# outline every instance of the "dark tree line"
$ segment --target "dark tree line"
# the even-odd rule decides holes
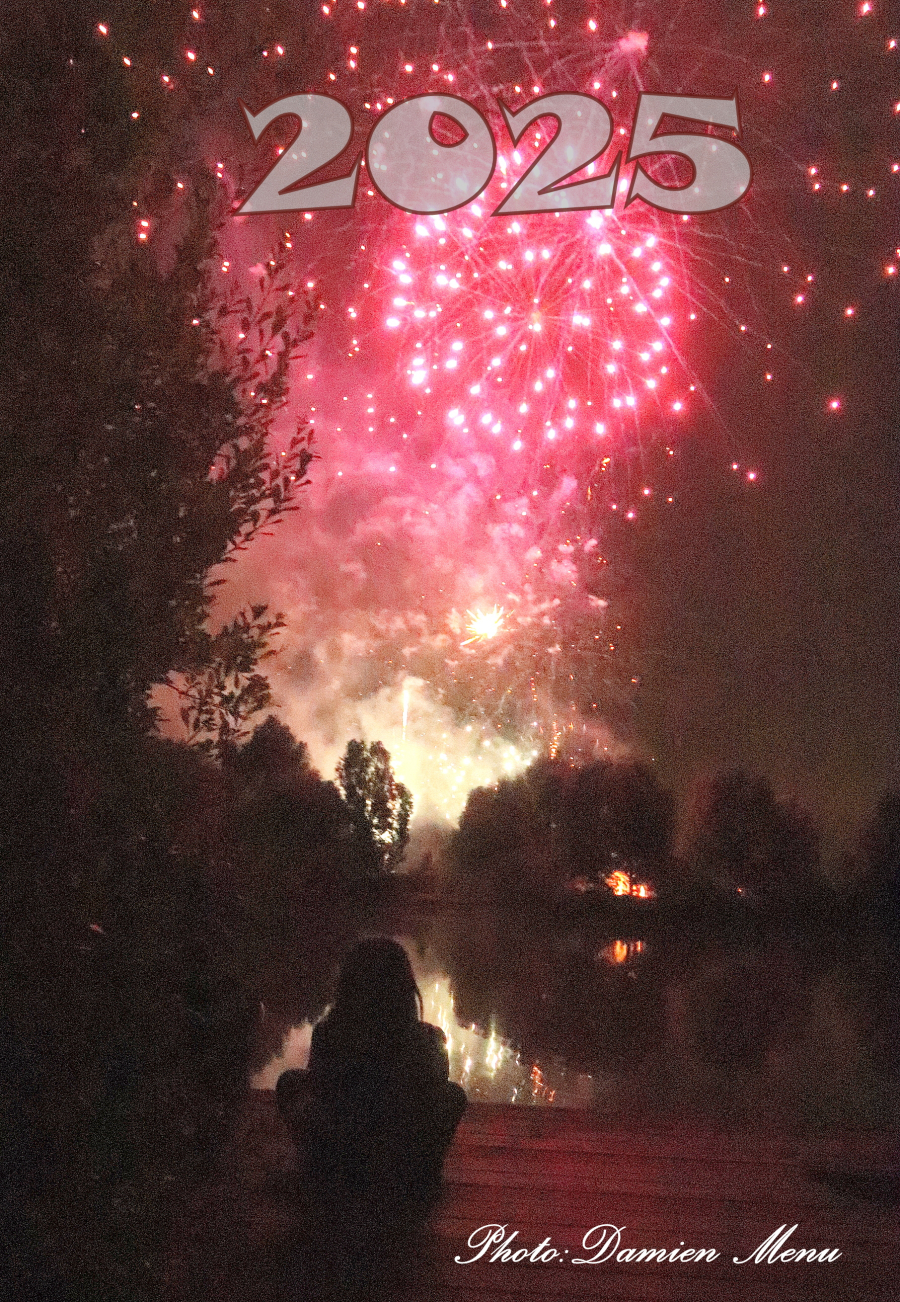
[[[674,804],[649,767],[641,763],[616,763],[606,760],[576,766],[564,759],[540,759],[518,778],[501,780],[496,786],[471,792],[450,851],[456,877],[500,897],[518,894],[544,895],[561,891],[572,879],[581,878],[598,885],[617,868],[661,883],[668,873]]]
[[[493,899],[558,898],[571,888],[639,893],[634,884],[644,885],[661,901],[680,901],[691,909],[739,906],[760,917],[816,918],[840,908],[887,925],[895,924],[900,906],[900,796],[887,793],[836,883],[824,872],[816,831],[807,813],[793,800],[779,798],[766,778],[736,768],[710,776],[697,785],[678,845],[675,836],[675,801],[661,786],[651,766],[638,762],[542,760],[532,765],[524,774],[472,792],[450,845],[450,868],[455,883]]]
[[[736,895],[769,908],[804,899],[813,900],[825,890],[817,834],[806,812],[793,801],[778,800],[768,780],[738,768],[719,773],[703,782],[696,794],[686,830],[684,854],[687,879],[698,887],[730,897]]]
[[[900,926],[900,791],[893,790],[883,795],[872,819],[861,836],[855,859],[850,865],[852,886],[855,904],[860,911],[877,923],[886,924],[896,931]]]

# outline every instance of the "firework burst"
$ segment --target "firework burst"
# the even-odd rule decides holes
[[[483,612],[467,611],[470,621],[466,630],[473,635],[462,644],[467,645],[477,641],[486,641],[495,638],[502,631],[504,612],[503,608],[496,606],[491,611]]]
[[[504,767],[581,730],[587,746],[608,747],[601,723],[637,686],[619,652],[622,584],[614,582],[624,532],[678,508],[678,455],[684,432],[719,428],[723,458],[749,493],[760,483],[706,393],[727,341],[737,341],[761,391],[777,386],[794,324],[816,311],[818,273],[783,233],[785,193],[813,204],[877,206],[900,166],[880,149],[846,167],[824,147],[807,147],[808,127],[845,93],[844,80],[815,66],[807,30],[764,6],[592,6],[553,0],[330,0],[302,15],[308,48],[293,83],[287,27],[260,48],[273,80],[253,108],[287,93],[326,92],[348,106],[356,135],[326,176],[347,176],[373,128],[396,103],[420,94],[454,95],[478,109],[497,144],[497,163],[487,188],[456,211],[417,216],[386,203],[363,168],[353,211],[299,212],[235,223],[223,268],[257,267],[261,249],[288,228],[304,287],[322,300],[320,342],[295,383],[295,405],[315,418],[323,459],[301,535],[247,565],[247,582],[261,581],[298,630],[296,657],[282,660],[281,695],[301,734],[321,738],[324,754],[356,727],[395,743],[406,755],[405,779],[436,736],[449,773],[465,771],[462,758],[502,752]],[[638,98],[643,92],[729,98],[737,89],[754,180],[746,199],[722,211],[691,216],[624,202],[634,167],[625,157]],[[612,208],[545,213],[496,213],[557,131],[546,115],[515,137],[505,121],[541,95],[586,94],[608,106],[614,129],[609,147],[568,181],[601,179],[622,153]],[[832,3],[828,30],[853,39],[856,62],[897,57],[897,34],[877,31],[878,14]],[[251,183],[293,136],[284,120],[244,154]],[[662,155],[647,165],[659,185],[684,186],[690,179],[683,159]],[[829,375],[814,403],[835,420],[845,411],[845,395]],[[880,279],[895,275],[895,235],[872,260]],[[435,137],[451,148],[459,129],[438,118]],[[849,330],[859,320],[856,300],[841,307]],[[235,183],[221,161],[216,175]]]
[[[341,568],[349,580],[337,639],[332,607],[316,644],[320,672],[358,700],[396,698],[399,680],[423,685],[402,697],[401,750],[408,757],[426,695],[475,737],[479,761],[504,737],[524,759],[540,749],[556,753],[567,734],[593,752],[610,750],[603,719],[621,717],[637,681],[620,658],[608,580],[613,528],[674,499],[656,475],[704,394],[697,357],[711,321],[735,318],[723,299],[720,266],[753,274],[735,210],[692,218],[639,203],[623,208],[631,170],[622,164],[639,95],[654,84],[678,93],[732,94],[737,61],[711,78],[704,50],[684,59],[687,38],[657,63],[655,32],[629,27],[623,12],[573,22],[565,7],[519,1],[500,15],[453,0],[404,14],[399,44],[387,35],[399,29],[394,5],[367,11],[332,5],[324,19],[343,41],[343,66],[334,65],[324,89],[340,98],[364,133],[398,102],[415,94],[452,94],[477,107],[497,143],[496,167],[485,190],[455,211],[419,216],[388,206],[363,179],[355,213],[310,214],[308,247],[319,252],[315,289],[343,280],[350,288],[328,307],[349,368],[340,399],[325,406],[323,423],[340,467],[327,490],[328,502],[350,512]],[[610,108],[611,143],[571,179],[589,181],[619,167],[612,208],[500,215],[496,211],[552,142],[559,123],[544,114],[515,136],[505,120],[542,94],[592,95]],[[350,281],[314,236],[312,218],[336,235],[349,255]],[[669,155],[651,165],[657,182],[675,187],[689,180],[684,161]],[[452,149],[460,126],[440,116],[431,122],[435,139]],[[374,576],[379,551],[394,556],[390,592]],[[316,621],[308,601],[297,618]]]

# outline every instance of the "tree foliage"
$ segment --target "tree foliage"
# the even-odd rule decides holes
[[[649,767],[638,762],[620,763],[604,760],[578,765],[562,759],[541,759],[517,778],[500,780],[495,786],[471,792],[453,841],[452,854],[458,873],[505,895],[523,892],[545,894],[559,890],[571,879],[581,875],[598,885],[615,866],[629,867],[659,882],[667,871],[674,804]]]
[[[407,788],[394,777],[389,753],[381,742],[368,743],[351,739],[337,769],[338,782],[349,812],[353,833],[350,850],[364,877],[376,878],[391,871],[399,865],[409,837],[408,829],[412,808],[412,797]]]
[[[648,875],[658,883],[665,873],[670,852],[673,824],[674,802],[670,794],[662,788],[652,768],[646,764],[634,761],[613,762],[604,760],[576,770],[567,802],[567,841],[572,866],[588,877],[603,879],[613,864]]]
[[[195,631],[182,663],[166,676],[166,685],[181,699],[180,717],[191,743],[221,760],[229,749],[247,735],[249,719],[271,705],[272,697],[268,679],[256,670],[259,663],[276,654],[269,641],[285,625],[282,615],[266,618],[267,607],[260,605],[241,612],[214,635],[202,627]]]
[[[201,649],[219,566],[294,506],[312,455],[310,427],[302,420],[278,454],[272,434],[284,406],[290,365],[310,335],[315,306],[294,289],[290,252],[282,241],[251,291],[227,290],[215,234],[227,215],[214,174],[180,165],[181,129],[145,70],[169,56],[185,15],[166,2],[140,18],[120,12],[117,36],[132,35],[136,77],[105,52],[96,32],[96,15],[79,3],[49,21],[43,10],[12,8],[5,37],[13,129],[0,166],[4,203],[0,232],[0,307],[9,359],[0,399],[3,456],[0,474],[6,510],[1,565],[11,601],[12,623],[30,643],[26,659],[13,641],[3,647],[10,674],[9,704],[21,730],[68,739],[78,754],[106,745],[131,724],[147,725],[145,698],[150,686]],[[155,240],[139,241],[138,215],[150,210]],[[138,125],[124,108],[137,101]]]
[[[183,62],[185,7],[170,0],[138,7],[114,0],[102,15],[82,0],[58,7],[12,0],[4,9],[0,58],[6,90],[6,146],[0,159],[0,323],[5,344],[0,409],[2,655],[7,716],[0,734],[13,756],[0,785],[4,916],[0,990],[16,1055],[28,1062],[40,1108],[13,1107],[13,1128],[29,1139],[40,1166],[21,1165],[9,1201],[40,1228],[30,1263],[13,1296],[160,1297],[166,1220],[245,1084],[247,1021],[228,973],[232,899],[208,890],[223,776],[203,755],[149,737],[148,690],[174,670],[193,675],[186,707],[202,742],[232,737],[267,697],[252,657],[268,649],[265,611],[250,611],[217,636],[206,627],[222,572],[216,570],[294,506],[313,454],[308,423],[285,429],[288,369],[309,336],[316,307],[294,288],[290,249],[280,244],[251,290],[231,291],[216,244],[224,191],[197,144],[187,88],[167,97],[159,73]]]
[[[239,774],[245,783],[252,789],[280,782],[291,782],[311,771],[309,752],[306,743],[296,740],[290,728],[271,713],[264,721],[258,724],[245,744],[230,753],[230,768]]]
[[[817,837],[807,816],[794,802],[778,800],[768,780],[741,769],[730,769],[705,780],[697,791],[691,816],[686,859],[695,878],[731,895],[742,894],[749,900],[779,902],[812,890],[820,880]]]
[[[859,858],[861,873],[855,887],[856,900],[863,910],[885,925],[897,926],[900,922],[900,791],[885,791],[879,802],[874,814],[860,839]]]
[[[329,888],[343,882],[351,830],[349,813],[334,783],[323,780],[311,765],[307,745],[294,739],[291,729],[271,715],[256,728],[245,745],[226,751],[225,773],[233,787],[230,841],[243,852],[252,889],[276,895],[280,905],[298,888]]]

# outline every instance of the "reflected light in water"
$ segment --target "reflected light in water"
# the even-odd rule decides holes
[[[274,1090],[278,1078],[284,1071],[295,1068],[305,1068],[308,1062],[313,1024],[309,1022],[296,1026],[292,1026],[288,1029],[279,1054],[270,1059],[260,1071],[251,1076],[250,1085],[252,1089]]]
[[[616,939],[603,946],[596,955],[597,961],[601,961],[614,966],[626,963],[630,959],[644,953],[644,942],[639,940],[626,941],[621,939]]]
[[[576,1072],[556,1060],[536,1062],[499,1036],[493,1017],[486,1032],[474,1024],[458,1025],[448,976],[427,969],[420,957],[405,944],[423,997],[423,1019],[440,1027],[446,1035],[451,1079],[462,1085],[471,1100],[528,1105],[589,1106],[595,1097],[595,1077]],[[250,1079],[253,1089],[273,1089],[281,1071],[307,1066],[313,1024],[307,1023],[289,1028],[280,1052]],[[396,937],[403,944],[405,937]]]

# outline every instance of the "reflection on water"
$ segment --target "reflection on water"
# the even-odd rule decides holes
[[[425,1019],[439,1025],[447,1036],[451,1079],[462,1085],[469,1097],[491,1102],[534,1103],[557,1103],[571,1105],[588,1105],[592,1097],[592,1083],[589,1075],[569,1070],[561,1060],[547,1059],[535,1060],[504,1037],[498,1030],[496,1017],[491,1017],[483,1030],[475,1022],[461,1026],[455,1007],[449,979],[446,975],[423,975],[417,970],[423,997]],[[421,966],[407,941],[407,947],[415,967]]]
[[[563,927],[486,910],[474,916],[451,915],[366,926],[358,934],[393,934],[407,948],[423,995],[425,1019],[441,1026],[447,1036],[452,1076],[474,1100],[593,1107],[615,1116],[675,1116],[767,1126],[892,1125],[900,1116],[900,1045],[896,963],[887,946],[858,939],[851,948],[840,941],[802,946],[780,940],[756,944],[711,938],[702,945],[655,935],[640,938],[610,935],[586,925]],[[324,996],[299,1003],[274,987],[252,1085],[270,1089],[283,1069],[307,1064],[312,1020],[325,1012]],[[327,972],[318,974],[317,990],[329,989]]]
[[[408,936],[397,935],[410,957],[422,995],[424,1020],[440,1026],[446,1035],[450,1067],[450,1079],[462,1085],[470,1098],[491,1102],[506,1102],[526,1104],[553,1103],[570,1106],[588,1106],[593,1098],[592,1079],[589,1075],[568,1070],[563,1062],[555,1059],[535,1061],[498,1035],[495,1018],[485,1030],[475,1024],[461,1025],[458,1020],[448,976],[428,969]],[[313,1024],[307,1022],[288,1029],[281,1052],[270,1060],[251,1080],[253,1088],[273,1088],[282,1070],[307,1066]]]
[[[616,939],[604,945],[598,952],[597,956],[598,960],[614,965],[626,963],[630,959],[644,952],[645,944],[643,940],[634,941],[634,940],[627,941],[620,939]]]
[[[313,1023],[306,1022],[301,1025],[288,1028],[280,1052],[268,1060],[263,1068],[251,1077],[251,1088],[260,1089],[274,1089],[279,1076],[284,1071],[295,1068],[305,1068],[308,1061]]]

